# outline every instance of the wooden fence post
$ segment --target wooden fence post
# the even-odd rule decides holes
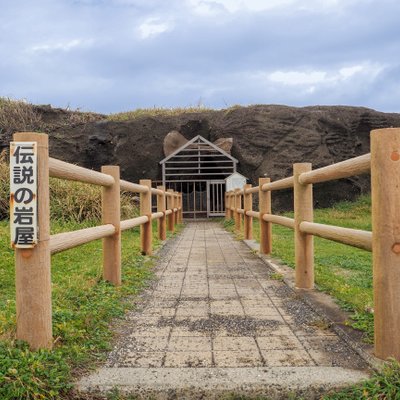
[[[234,205],[235,209],[234,213],[235,223],[235,227],[236,231],[240,232],[241,230],[241,215],[238,211],[241,207],[241,200],[240,189],[235,189],[234,194]]]
[[[228,220],[233,219],[233,212],[231,208],[234,207],[234,200],[233,193],[234,192],[230,191],[228,193]]]
[[[166,209],[166,202],[165,187],[163,186],[158,186],[157,189],[162,190],[164,194],[160,195],[157,195],[157,212],[162,212],[164,213],[163,217],[162,217],[157,220],[158,226],[158,238],[161,240],[166,240],[166,217],[165,213]]]
[[[372,202],[372,235],[374,306],[375,342],[375,355],[380,358],[385,359],[393,357],[400,361],[400,343],[399,339],[400,325],[400,309],[399,305],[400,283],[400,155],[400,128],[375,129],[371,133],[371,180]]]
[[[225,219],[228,220],[229,218],[229,193],[227,192],[226,191],[224,196],[225,206]]]
[[[103,248],[103,278],[108,281],[118,286],[121,284],[121,240],[120,221],[121,217],[120,212],[120,170],[118,166],[103,166],[100,172],[110,175],[114,178],[115,182],[112,186],[102,188],[102,224],[111,224],[115,226],[116,232],[114,235],[103,238],[102,242]]]
[[[140,193],[140,214],[150,217],[147,223],[140,225],[141,247],[142,254],[148,255],[152,255],[152,210],[151,189],[152,185],[150,180],[142,179],[139,183],[144,186],[146,186],[150,189],[145,193]]]
[[[174,203],[174,209],[177,209],[178,207],[178,194],[175,190],[173,199]],[[179,220],[178,211],[178,210],[175,211],[174,221],[175,227],[178,223],[178,218]]]
[[[51,290],[51,260],[49,243],[50,239],[50,217],[49,196],[48,135],[36,133],[14,133],[14,141],[21,142],[37,142],[37,205],[38,243],[33,249],[15,249],[16,275],[16,310],[17,330],[16,335],[17,339],[27,341],[31,348],[35,350],[40,348],[51,349],[53,344],[52,335],[52,313]]]
[[[179,193],[178,196],[178,208],[179,206],[178,217],[179,215],[178,223],[181,224],[183,223],[183,197],[182,193]]]
[[[271,214],[272,210],[271,201],[271,191],[262,191],[262,186],[267,183],[270,183],[271,179],[269,178],[259,178],[259,205],[260,219],[259,217],[260,225],[260,254],[271,254],[272,250],[272,223],[263,220],[263,215],[267,214]]]
[[[252,211],[252,194],[250,193],[246,193],[246,189],[249,189],[253,186],[250,184],[245,184],[243,188],[244,206],[244,239],[247,240],[251,240],[253,237],[253,217],[249,216],[246,215],[246,211]]]
[[[168,215],[167,222],[167,227],[168,231],[173,232],[174,232],[174,225],[175,227],[174,218],[174,213],[172,210],[172,213]],[[168,195],[170,196],[167,196],[167,210],[170,210],[174,208],[174,199],[172,195]],[[167,192],[171,194],[173,194],[173,190],[172,189],[168,189]]]
[[[313,222],[313,193],[312,184],[300,184],[298,177],[301,173],[311,171],[312,167],[311,163],[297,163],[293,165],[294,185],[294,210],[295,228],[294,232],[295,240],[295,284],[297,288],[306,289],[312,289],[314,286],[314,256],[313,235],[300,232],[300,223],[304,221]]]

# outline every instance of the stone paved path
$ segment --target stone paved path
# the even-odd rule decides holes
[[[287,393],[294,391],[312,396],[325,388],[336,387],[365,378],[367,367],[363,360],[329,329],[329,324],[302,302],[290,288],[280,281],[278,276],[242,242],[234,240],[219,224],[211,222],[187,223],[182,234],[167,244],[161,253],[156,272],[158,279],[153,288],[146,293],[138,310],[130,313],[121,328],[119,339],[109,357],[106,365],[95,374],[83,379],[78,385],[81,390],[110,390],[114,385],[125,391],[141,394],[145,399],[150,393],[167,399],[173,393],[179,393],[186,398],[197,398],[206,393],[210,398],[224,392],[264,393],[275,398],[286,398]]]

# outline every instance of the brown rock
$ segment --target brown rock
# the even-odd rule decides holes
[[[185,145],[188,141],[182,134],[175,130],[173,130],[166,135],[164,139],[163,147],[164,151],[164,155],[167,157],[181,147]]]

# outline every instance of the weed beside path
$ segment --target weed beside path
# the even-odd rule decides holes
[[[16,399],[51,399],[70,398],[71,381],[73,376],[105,358],[106,351],[110,349],[112,334],[110,327],[112,319],[122,317],[127,309],[132,307],[131,303],[126,301],[127,297],[138,293],[152,276],[153,258],[140,255],[140,245],[139,229],[124,232],[122,236],[122,286],[117,288],[102,280],[102,259],[101,240],[52,256],[53,334],[55,342],[53,351],[41,350],[32,353],[25,343],[14,340],[16,323],[15,308],[14,255],[9,245],[9,225],[4,221],[0,223],[0,252],[1,256],[0,275],[0,396],[1,400]],[[75,230],[94,225],[89,223],[80,224],[58,222],[52,228],[53,232]],[[156,232],[154,228],[154,238],[157,245]]]

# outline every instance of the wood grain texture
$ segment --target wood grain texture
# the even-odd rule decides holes
[[[271,223],[287,227],[287,228],[294,229],[295,225],[295,223],[294,219],[277,215],[269,214],[264,214],[263,216],[263,220]]]
[[[246,211],[246,215],[250,216],[254,218],[259,219],[260,217],[260,212],[254,211]]]
[[[152,255],[152,224],[151,217],[152,211],[151,184],[151,180],[144,179],[139,182],[141,186],[146,186],[148,189],[148,191],[144,193],[140,193],[140,216],[148,216],[148,222],[140,226],[141,250],[144,255]]]
[[[306,289],[313,289],[314,285],[314,254],[313,235],[303,233],[300,229],[300,224],[304,221],[313,222],[313,201],[312,184],[303,185],[298,181],[298,177],[303,173],[311,170],[311,163],[298,163],[293,165],[294,183],[294,193],[295,247],[295,283],[297,288]]]
[[[241,194],[240,193],[241,189],[235,189],[234,194],[235,201],[234,205],[235,209],[234,214],[235,223],[235,227],[236,231],[240,232],[241,231],[242,223],[242,218],[240,213],[239,210],[241,210],[242,198]]]
[[[123,191],[135,193],[147,193],[149,190],[149,188],[145,186],[138,184],[137,184],[123,180],[120,180],[120,187],[121,191]]]
[[[285,189],[292,188],[294,184],[294,180],[293,175],[292,177],[288,177],[271,183],[267,183],[263,184],[262,189],[262,191],[272,191]]]
[[[17,330],[16,335],[17,339],[26,341],[33,350],[42,348],[51,349],[53,344],[52,333],[51,273],[50,244],[50,218],[49,195],[49,172],[48,135],[36,133],[14,133],[14,141],[37,142],[37,178],[38,184],[37,193],[38,215],[38,225],[39,231],[38,244],[32,249],[15,249],[16,269],[15,273],[16,285],[16,310]]]
[[[148,222],[149,221],[149,217],[147,216],[140,216],[131,219],[125,220],[120,222],[120,227],[121,231],[124,231],[139,226]]]
[[[268,221],[264,219],[265,216],[271,214],[271,191],[263,191],[263,186],[270,184],[270,178],[259,178],[259,187],[258,185],[259,193],[259,201],[260,223],[260,254],[270,254],[272,251],[272,224]]]
[[[243,204],[244,210],[244,239],[247,240],[251,240],[253,237],[253,218],[249,215],[245,213],[248,211],[252,211],[252,194],[247,192],[247,189],[249,189],[253,186],[250,184],[245,184],[243,189],[244,193],[244,200]]]
[[[299,182],[302,184],[309,184],[318,183],[340,179],[362,174],[369,173],[371,165],[371,154],[365,154],[365,155],[357,157],[308,172],[302,173],[299,177]]]
[[[51,236],[50,241],[51,254],[55,254],[84,244],[91,242],[91,241],[101,239],[107,236],[113,236],[116,232],[116,228],[111,224],[107,224],[75,231],[56,234]]]
[[[173,197],[174,192],[172,189],[168,189],[167,192],[167,210],[171,210],[172,211],[167,213],[167,227],[168,231],[173,232],[174,232],[175,222],[175,213],[173,212],[174,204],[174,195]]]
[[[103,174],[103,173],[91,170],[53,158],[49,158],[49,172],[51,177],[88,183],[103,186],[112,186],[114,183],[114,179],[109,175]]]
[[[341,243],[369,251],[372,251],[372,232],[360,230],[327,225],[309,222],[300,222],[300,228],[301,232],[310,234]]]
[[[111,236],[107,236],[102,240],[103,252],[103,278],[108,281],[117,286],[121,285],[121,242],[120,219],[120,186],[119,182],[120,174],[120,170],[118,166],[103,166],[101,170],[103,174],[106,174],[112,176],[114,180],[114,185],[107,187],[103,187],[102,192],[102,225],[112,224],[115,228],[115,233]]]
[[[163,186],[158,186],[157,189],[162,193],[157,195],[157,212],[162,212],[163,216],[159,219],[157,223],[158,231],[158,238],[161,240],[166,240],[166,213],[165,215],[166,208],[166,204],[165,187]]]
[[[375,343],[375,355],[380,358],[385,359],[389,357],[393,357],[400,361],[400,342],[399,338],[400,326],[400,128],[380,129],[371,131],[371,163],[372,195],[372,220],[373,242],[372,246],[373,256]]]

